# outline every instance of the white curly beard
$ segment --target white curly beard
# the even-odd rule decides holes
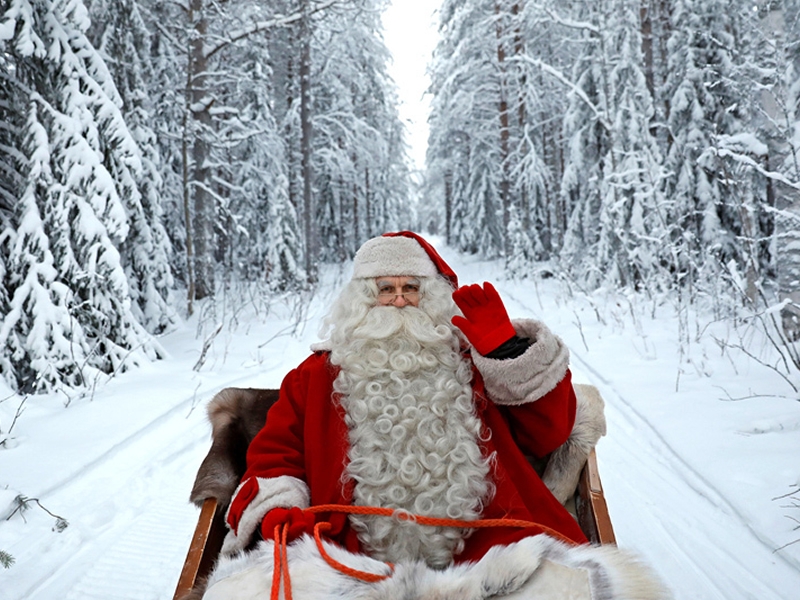
[[[494,488],[488,479],[490,460],[480,451],[481,424],[475,414],[470,383],[471,365],[460,355],[458,338],[450,321],[450,290],[445,282],[424,281],[421,307],[374,306],[345,325],[339,324],[331,337],[332,347],[331,362],[342,368],[333,388],[339,393],[350,435],[349,463],[344,476],[355,481],[354,498],[356,505],[390,507],[425,516],[470,520],[478,519]],[[452,563],[453,555],[461,551],[470,529],[421,526],[398,518],[354,516],[350,520],[367,552],[375,558],[394,562],[424,560],[430,567],[443,568]],[[436,284],[446,285],[446,290],[436,290]]]

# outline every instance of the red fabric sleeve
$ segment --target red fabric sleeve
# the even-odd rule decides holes
[[[305,394],[301,394],[304,372],[299,368],[289,372],[283,380],[280,390],[279,398],[270,409],[264,426],[251,442],[247,452],[247,469],[242,480],[252,476],[267,478],[287,475],[306,481],[304,449],[304,440]]]
[[[544,457],[561,445],[568,439],[574,425],[576,412],[577,401],[571,381],[571,374],[568,369],[565,376],[555,388],[536,401],[510,406],[503,406],[504,412],[516,442],[525,453],[537,457]]]

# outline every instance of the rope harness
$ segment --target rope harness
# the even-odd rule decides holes
[[[480,528],[503,527],[531,528],[572,545],[577,545],[574,541],[549,527],[532,521],[513,519],[486,519],[470,521],[453,519],[435,518],[416,515],[400,510],[388,508],[328,504],[307,508],[304,512],[312,514],[326,512],[393,517],[415,522],[420,525],[461,528]],[[292,600],[291,586],[287,554],[287,536],[290,524],[275,525],[273,534],[274,544],[274,566],[271,593],[271,600],[279,600],[281,581],[283,582],[285,600]],[[389,578],[394,570],[394,564],[388,563],[391,572],[386,575],[376,574],[358,570],[347,566],[333,559],[326,551],[322,541],[321,534],[331,529],[330,522],[318,522],[314,528],[314,538],[319,552],[328,565],[346,575],[367,582],[376,582]]]

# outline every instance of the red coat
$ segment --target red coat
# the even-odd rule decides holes
[[[311,505],[352,503],[352,484],[344,489],[340,482],[346,465],[349,444],[343,409],[333,398],[332,385],[339,368],[330,364],[327,352],[317,352],[286,376],[281,386],[279,399],[270,410],[265,426],[253,440],[247,452],[247,470],[242,481],[252,476],[263,478],[290,476],[305,482],[309,489]],[[474,369],[473,387],[478,417],[491,434],[489,441],[481,444],[484,455],[496,452],[490,476],[496,487],[494,498],[482,513],[482,518],[508,518],[534,521],[558,531],[577,542],[587,541],[575,520],[553,496],[530,465],[525,455],[543,457],[566,441],[572,429],[576,411],[576,400],[569,371],[554,388],[536,401],[514,406],[500,406],[486,398],[482,376]],[[538,531],[517,528],[477,529],[466,541],[465,550],[454,558],[458,562],[478,559],[494,545],[511,543]],[[354,552],[363,552],[355,533],[349,526],[345,514],[317,515],[318,520],[328,520],[334,525],[329,538]]]

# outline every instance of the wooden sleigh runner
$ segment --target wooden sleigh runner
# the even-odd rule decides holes
[[[224,519],[225,511],[233,493],[245,469],[245,458],[248,445],[264,424],[267,410],[277,399],[279,391],[272,389],[228,388],[216,395],[209,406],[213,427],[211,448],[200,466],[190,499],[201,508],[198,520],[174,595],[174,600],[178,600],[187,594],[210,573],[219,555],[227,531]],[[576,490],[567,505],[592,544],[598,545],[615,544],[615,537],[603,491],[594,450],[592,450],[581,473]]]

